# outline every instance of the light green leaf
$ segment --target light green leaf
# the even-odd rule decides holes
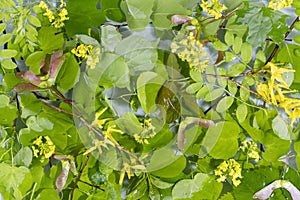
[[[218,159],[227,159],[235,155],[239,148],[238,145],[238,136],[240,132],[240,128],[239,127],[235,122],[227,121],[222,121],[224,122],[219,122],[214,126],[209,127],[207,133],[206,133],[202,143],[203,148],[205,148],[205,152],[200,152],[200,155],[206,155],[206,153],[209,153],[213,158]]]
[[[220,97],[224,94],[224,89],[220,88],[216,88],[218,89],[215,89],[206,94],[205,98],[205,102],[206,101],[208,102],[213,101]]]
[[[105,26],[101,27],[101,43],[105,50],[106,51],[113,52],[118,43],[121,42],[122,38],[122,35],[118,32],[114,26]]]
[[[16,63],[15,63],[10,60],[2,60],[1,62],[1,66],[6,69],[13,69],[17,68],[17,67]]]
[[[243,42],[242,38],[237,36],[237,38],[236,36],[232,47],[235,54],[239,54],[241,51],[241,49]]]
[[[1,94],[0,97],[0,108],[3,108],[8,106],[10,101],[9,97],[5,95]]]
[[[194,94],[199,90],[201,89],[203,84],[201,83],[194,83],[190,85],[186,88],[186,92],[190,94]]]
[[[237,118],[240,123],[244,121],[245,121],[246,118],[248,113],[248,109],[246,105],[245,104],[241,104],[237,107],[236,114]]]
[[[234,41],[234,34],[232,34],[232,33],[228,31],[226,32],[224,38],[225,36],[224,40],[225,39],[226,44],[229,46],[233,45]]]
[[[140,31],[144,30],[151,20],[150,21],[150,17],[152,13],[152,9],[154,2],[154,0],[141,1],[139,0],[122,0],[120,6],[121,8],[126,17],[129,28],[134,31]]]
[[[238,64],[235,64],[231,66],[230,67],[227,72],[227,75],[230,76],[236,76],[244,72],[246,68],[245,64],[240,63],[236,63]]]
[[[6,28],[6,24],[4,23],[0,23],[0,32],[2,33]]]
[[[54,189],[43,189],[38,195],[36,199],[37,200],[51,199],[52,200],[59,200],[60,198],[56,190]]]
[[[230,96],[226,96],[226,97],[221,99],[218,103],[216,109],[216,111],[221,113],[224,112],[230,108],[234,101],[234,98]]]
[[[292,134],[292,132],[291,128],[287,122],[282,117],[278,115],[277,117],[272,120],[272,128],[275,134],[280,138],[284,140],[290,140],[295,139]]]
[[[241,53],[242,61],[246,64],[247,64],[251,61],[252,57],[252,45],[250,43],[246,42],[245,41],[242,45],[241,49]]]
[[[40,74],[40,67],[42,62],[46,55],[43,51],[37,51],[33,53],[28,56],[25,62],[27,66],[31,67],[30,68],[30,71],[37,75]]]
[[[87,45],[91,45],[95,47],[100,47],[100,45],[98,41],[92,37],[91,37],[87,35],[81,34],[77,34],[79,35],[75,35],[76,38],[83,43]]]
[[[17,55],[18,53],[18,51],[9,49],[1,49],[0,52],[0,58],[11,58]]]
[[[40,21],[36,16],[30,15],[29,15],[27,19],[28,19],[31,24],[37,27],[40,27],[41,26],[41,22]]]
[[[154,185],[158,188],[162,189],[166,189],[171,187],[175,184],[172,183],[170,183],[160,180],[159,178],[153,177],[152,176],[152,181],[153,185]]]
[[[217,200],[222,190],[222,184],[218,183],[206,174],[202,173],[199,173],[195,175],[193,179],[184,179],[178,182],[174,187],[172,191],[172,196],[174,200],[179,199],[206,199]]]
[[[18,153],[17,153],[15,157],[15,161],[17,165],[23,165],[27,167],[29,167],[30,166],[32,161],[32,157],[33,157],[31,149],[28,147],[23,147],[23,149],[22,147]]]
[[[228,46],[222,42],[218,40],[219,41],[214,42],[212,46],[213,48],[219,51],[224,51],[228,49]]]
[[[127,64],[126,64],[124,59],[118,55],[110,53],[104,53],[100,59],[100,61],[95,69],[90,69],[88,72],[89,76],[94,78],[96,80],[100,79],[99,82],[100,85],[106,88],[110,88],[114,86],[122,88],[128,86],[129,82],[129,70]]]
[[[116,53],[120,55],[125,59],[126,63],[128,66],[130,71],[130,75],[136,76],[137,75],[144,71],[148,71],[152,69],[156,66],[157,56],[157,42],[151,42],[144,38],[145,37],[135,35],[131,35],[123,40],[116,46],[115,51]]]
[[[169,28],[175,25],[174,23],[173,25],[170,19],[170,16],[177,14],[178,15],[191,15],[192,13],[192,11],[188,10],[181,5],[177,2],[173,0],[156,0],[154,4],[153,11],[152,19],[153,21],[153,25],[158,29],[162,29]]]
[[[22,166],[20,167],[16,167],[9,165],[5,163],[0,163],[0,183],[5,187],[8,192],[12,189],[18,188],[20,186],[24,179],[26,174],[30,172],[27,168]]]
[[[144,72],[138,77],[137,82],[137,95],[143,109],[146,113],[150,113],[156,104],[156,98],[159,91],[162,86],[166,80],[164,78],[157,74],[153,72]]]
[[[9,33],[5,34],[4,34],[0,36],[0,46],[1,46],[10,41],[11,40],[13,35]]]

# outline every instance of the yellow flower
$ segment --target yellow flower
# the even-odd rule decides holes
[[[214,174],[219,177],[217,180],[219,182],[223,182],[227,179],[225,178],[229,178],[231,179],[234,186],[238,186],[241,182],[241,181],[237,179],[242,178],[240,164],[233,159],[231,159],[227,161],[223,161],[219,166],[218,165],[216,170],[214,170]]]
[[[87,45],[81,44],[76,48],[72,49],[71,52],[76,55],[76,56],[80,58],[80,57],[85,59],[86,58],[87,58],[89,53],[90,53],[93,48],[93,46],[91,45]]]
[[[43,15],[47,17],[48,17],[50,23],[51,22],[55,19],[55,17],[53,13],[50,9],[47,8],[44,14]]]
[[[248,157],[253,159],[257,162],[258,162],[260,158],[259,153],[259,149],[257,148],[257,144],[253,141],[247,140],[245,140],[241,142],[241,144],[240,148],[243,152],[247,153],[247,155]]]
[[[39,7],[42,9],[48,9],[48,8],[47,4],[43,1],[42,0],[39,4]]]
[[[212,15],[216,18],[214,19],[218,19],[222,17],[222,12],[228,8],[223,4],[221,4],[219,0],[203,0],[200,6],[204,12],[209,13],[207,14]]]
[[[66,6],[66,2],[65,2],[62,0],[60,0],[60,8],[62,8]]]
[[[43,162],[44,162],[44,160],[51,157],[55,151],[55,146],[51,140],[48,136],[39,136],[33,143],[32,149],[35,157],[39,157],[40,155],[40,161]]]
[[[68,11],[64,8],[61,10],[60,11],[58,15],[60,16],[60,20],[62,21],[69,20],[69,17],[67,17],[68,13]]]
[[[271,0],[269,3],[268,7],[274,9],[274,10],[278,10],[282,8],[290,7],[293,1],[294,0]]]
[[[180,34],[175,38],[171,45],[171,49],[173,53],[177,53],[178,57],[182,60],[188,62],[191,69],[192,68],[201,71],[203,71],[208,64],[209,63],[209,59],[206,54],[206,53],[203,49],[203,45],[200,41],[196,39],[192,31],[191,33],[190,31],[189,36],[187,36]]]

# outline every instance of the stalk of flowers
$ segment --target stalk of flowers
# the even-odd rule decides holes
[[[286,82],[283,78],[284,73],[295,72],[295,70],[284,68],[280,68],[278,67],[273,63],[270,62],[264,67],[269,70],[271,76],[267,84],[265,83],[258,83],[256,87],[258,93],[267,103],[272,104],[279,107],[284,109],[286,113],[291,120],[291,125],[293,125],[296,120],[300,115],[300,99],[291,98],[285,95],[296,92],[295,90],[291,90]]]
[[[240,149],[247,154],[247,157],[253,159],[257,162],[258,162],[260,158],[259,153],[257,146],[257,144],[253,141],[247,140],[245,140],[241,142],[241,144]]]
[[[54,153],[55,151],[55,146],[51,140],[48,136],[40,136],[35,140],[33,141],[32,150],[33,148],[34,157],[40,157],[40,161],[43,163],[45,160],[46,159],[50,158]]]
[[[48,5],[43,1],[42,0],[39,4],[39,6],[43,11],[44,9],[44,13],[43,15],[47,17],[52,26],[53,26],[58,29],[64,27],[64,21],[69,20],[69,17],[67,17],[68,13],[67,9],[65,8],[66,4],[63,0],[60,0],[60,8],[58,11],[58,13],[54,13],[53,11],[49,9]]]
[[[92,69],[94,69],[99,62],[99,55],[101,52],[101,51],[99,47],[95,48],[91,45],[80,44],[80,45],[72,49],[71,52],[72,53],[79,58],[86,59],[86,64]]]
[[[229,159],[228,161],[224,161],[219,165],[218,165],[216,170],[214,170],[214,174],[219,177],[217,180],[219,182],[223,182],[227,179],[230,179],[232,182],[234,186],[238,186],[241,182],[241,180],[240,180],[242,177],[241,172],[242,170],[240,164],[233,159]]]
[[[222,17],[222,12],[226,10],[228,8],[223,4],[219,2],[221,1],[217,0],[203,0],[200,6],[204,12],[208,13],[210,15],[214,16],[215,19],[218,19]]]
[[[290,7],[293,2],[293,0],[271,0],[268,5],[268,7],[273,9],[274,10],[278,10],[283,8]]]
[[[209,64],[209,58],[208,58],[206,53],[203,49],[203,45],[200,41],[196,39],[193,32],[190,32],[188,37],[182,34],[179,34],[173,41],[171,45],[171,50],[173,53],[177,53],[178,57],[183,61],[185,61],[189,63],[190,68],[194,69],[198,71],[204,71],[205,67]]]

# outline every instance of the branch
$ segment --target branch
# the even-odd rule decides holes
[[[266,64],[271,61],[276,54],[279,48],[279,44],[278,46],[277,43],[273,50],[270,56],[267,60],[265,64]],[[299,21],[300,21],[299,17],[297,17],[294,21],[289,28],[289,30],[290,31],[286,32],[284,40],[285,39],[286,41],[286,39],[289,35],[294,27],[295,23]]]

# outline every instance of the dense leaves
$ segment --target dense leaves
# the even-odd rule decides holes
[[[300,48],[299,29],[300,0],[259,1],[229,0],[220,1],[212,0],[108,0],[28,1],[0,0],[0,199],[114,199],[163,199],[217,199],[226,200],[259,198],[264,199],[299,199],[299,174],[300,160],[299,123],[300,109],[299,76]]]

